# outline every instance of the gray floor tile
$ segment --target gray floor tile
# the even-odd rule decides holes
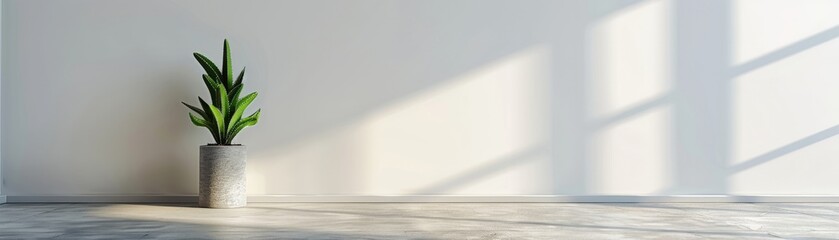
[[[192,205],[162,204],[0,204],[0,239],[452,239],[839,239],[839,204],[805,204],[663,203],[588,204],[576,203],[252,203],[247,208],[226,210],[198,208]]]

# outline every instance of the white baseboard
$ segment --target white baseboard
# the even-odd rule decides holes
[[[424,195],[378,196],[349,196],[327,195],[257,195],[248,197],[248,202],[462,202],[491,203],[495,202],[524,203],[628,203],[651,202],[750,202],[839,202],[839,195],[771,195],[749,196],[714,195],[684,195],[662,196],[638,196],[616,195],[575,196],[561,195],[526,195],[504,196]]]
[[[341,195],[250,195],[247,202],[260,203],[320,202],[360,202],[434,202],[438,203],[447,202],[503,203],[508,202],[535,203],[616,203],[663,202],[714,202],[718,203],[729,202],[759,203],[780,202],[839,202],[839,195],[759,195],[747,196],[725,195],[687,195],[653,196],[606,195],[586,196],[548,195],[483,196],[469,195],[405,195],[383,196]],[[74,196],[6,196],[7,203],[192,203],[197,202],[197,196],[169,195],[119,195],[115,196],[93,195],[78,195]]]
[[[45,195],[41,196],[7,196],[7,202],[10,203],[175,203],[198,202],[198,196],[167,195],[64,195],[60,196],[56,195]]]
[[[4,195],[0,195],[0,204],[2,204],[6,203],[7,197]]]

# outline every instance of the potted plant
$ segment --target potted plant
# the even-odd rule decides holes
[[[194,125],[208,129],[215,142],[200,146],[199,181],[199,206],[213,208],[231,208],[244,207],[246,203],[246,178],[245,174],[246,156],[246,146],[239,144],[234,144],[233,140],[242,129],[256,124],[260,113],[259,109],[247,117],[243,117],[246,108],[257,96],[256,91],[239,98],[243,86],[244,68],[235,78],[232,70],[230,50],[228,42],[225,38],[224,44],[222,69],[220,69],[210,60],[202,54],[195,52],[194,56],[206,72],[202,77],[205,84],[210,94],[211,104],[199,97],[200,108],[183,102],[182,103],[196,113],[189,113],[189,118]]]

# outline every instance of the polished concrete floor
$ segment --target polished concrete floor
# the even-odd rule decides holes
[[[709,203],[580,204],[563,203],[251,203],[247,208],[226,210],[197,208],[189,205],[161,204],[0,204],[0,239],[839,239],[839,204],[815,203],[776,203],[754,204]]]

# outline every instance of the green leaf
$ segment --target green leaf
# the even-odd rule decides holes
[[[218,85],[220,85],[213,80],[208,75],[204,74],[203,76],[202,74],[203,80],[210,94],[211,98],[211,99],[214,104],[214,106],[217,102],[216,100],[219,88]]]
[[[194,125],[201,127],[207,127],[207,124],[205,120],[201,118],[195,116],[191,113],[189,113],[190,120],[191,120]]]
[[[236,111],[239,101],[238,97],[243,87],[243,83],[238,85],[233,88],[235,89],[230,90],[228,96],[230,102],[230,106],[229,113],[226,117],[227,122],[229,125],[234,123],[231,120],[233,116]]]
[[[224,40],[223,64],[222,73],[224,77],[224,83],[225,87],[230,88],[231,88],[233,84],[232,63],[229,44],[228,43],[227,39]]]
[[[217,67],[213,62],[203,55],[197,52],[192,53],[196,59],[210,77],[217,82],[221,81],[221,73]]]
[[[181,103],[197,113],[202,117],[206,118],[206,113],[201,109],[197,107],[187,104],[184,102]]]
[[[220,105],[220,110],[224,118],[221,120],[225,122],[230,113],[229,104],[230,104],[227,93],[227,89],[223,86],[219,85],[220,89],[219,90],[219,99],[221,106]]]
[[[208,115],[205,119],[207,123],[207,127],[208,129],[211,133],[216,143],[224,143],[221,141],[221,137],[218,130],[217,125],[214,118]],[[210,105],[200,97],[199,96],[199,101],[202,107],[204,112],[209,114],[213,112],[211,109],[212,105]]]
[[[236,80],[234,84],[232,85],[235,87],[241,85],[242,83],[245,71],[245,69],[247,68],[243,67],[242,71],[241,71]]]
[[[243,122],[248,121],[257,121],[259,117],[261,110],[262,109],[259,109],[252,114],[247,117],[242,119]],[[253,124],[251,124],[247,126],[251,126],[256,124],[256,122],[251,123]]]
[[[247,106],[257,97],[257,92],[253,92],[253,93],[247,95],[240,100],[238,102],[236,108],[235,106],[235,111],[230,119],[227,131],[230,131],[233,127],[240,119]]]
[[[232,109],[230,110],[235,111],[236,107],[238,104],[239,100],[238,98],[240,93],[243,88],[243,84],[239,84],[235,86],[234,87],[234,88],[229,91],[229,98],[231,105]]]
[[[257,124],[259,116],[261,109],[258,109],[256,112],[245,118],[244,118],[233,127],[228,134],[227,142],[224,143],[229,144],[230,144],[237,134],[243,129],[249,126],[253,126],[253,125]]]
[[[199,96],[200,108],[181,102],[197,114],[189,113],[190,119],[194,125],[206,127],[211,133],[217,144],[230,144],[235,136],[243,129],[256,124],[261,110],[259,110],[247,117],[241,118],[244,111],[257,95],[256,91],[240,99],[239,97],[244,88],[243,81],[246,68],[242,69],[235,79],[232,69],[232,60],[229,42],[225,38],[224,43],[222,68],[218,68],[209,58],[197,52],[193,53],[194,57],[204,69],[206,73],[201,76],[210,94],[211,105]]]
[[[224,120],[224,116],[219,109],[214,106],[210,105],[210,109],[212,113],[215,124],[215,126],[217,130],[220,134],[220,140],[222,140],[222,142],[225,142],[227,133],[225,124]]]

